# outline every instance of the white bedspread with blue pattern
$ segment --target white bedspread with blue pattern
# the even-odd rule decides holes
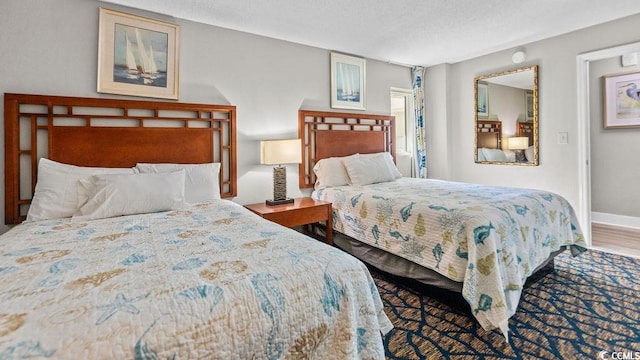
[[[544,191],[410,178],[401,178],[394,181],[362,186],[342,186],[314,191],[313,198],[333,202],[334,229],[365,243],[387,251],[433,270],[455,281],[463,282],[463,295],[482,327],[488,329],[499,327],[507,338],[508,330],[507,320],[515,314],[524,283],[534,270],[548,259],[551,253],[567,245],[576,254],[584,250],[586,245],[573,209],[562,196]]]
[[[0,359],[45,358],[76,359],[205,359],[277,359],[294,358],[343,359],[384,359],[384,352],[380,332],[388,332],[392,326],[385,314],[377,289],[367,269],[359,260],[297,232],[270,222],[227,200],[221,200],[176,211],[123,217],[87,222],[73,222],[69,219],[21,224],[0,237]]]

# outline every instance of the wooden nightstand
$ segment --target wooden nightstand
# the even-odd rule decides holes
[[[302,198],[296,198],[293,204],[288,204],[272,206],[267,206],[264,202],[255,204],[245,205],[246,208],[266,219],[287,227],[291,227],[305,225],[322,221],[326,221],[326,235],[325,242],[330,245],[333,245],[332,232],[332,204],[329,202],[317,200],[307,197]]]

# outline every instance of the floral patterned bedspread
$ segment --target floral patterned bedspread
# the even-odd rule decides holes
[[[500,187],[412,178],[402,178],[394,181],[363,186],[344,186],[313,191],[313,198],[333,202],[334,229],[372,246],[377,247],[431,269],[453,280],[463,282],[463,295],[470,305],[473,313],[483,328],[488,329],[499,327],[507,338],[508,330],[507,320],[515,313],[526,278],[554,252],[568,245],[574,254],[584,251],[586,245],[573,209],[563,197],[549,192],[516,188]]]
[[[78,359],[169,359],[283,359],[287,358],[358,359],[384,359],[381,334],[391,329],[376,287],[366,267],[358,260],[338,250],[294,231],[270,222],[227,200],[219,200],[178,211],[122,217],[88,222],[73,222],[69,219],[22,224],[0,236],[0,359],[43,358]]]

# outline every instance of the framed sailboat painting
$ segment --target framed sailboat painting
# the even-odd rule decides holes
[[[168,99],[178,99],[179,41],[179,26],[174,24],[107,9],[100,8],[97,92]]]
[[[331,107],[334,108],[365,110],[366,70],[366,59],[333,52],[331,54]]]

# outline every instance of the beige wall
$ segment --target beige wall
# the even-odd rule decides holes
[[[180,47],[180,101],[228,104],[237,105],[239,196],[234,200],[240,203],[260,202],[272,195],[272,171],[270,167],[259,165],[259,141],[268,138],[297,137],[297,110],[302,109],[330,110],[330,50],[311,47],[120,7],[95,0],[1,0],[0,7],[0,95],[6,92],[113,98],[118,96],[96,93],[96,82],[98,23],[98,9],[102,6],[177,23],[181,26]],[[378,61],[367,60],[367,112],[385,114],[390,113],[390,87],[411,88],[411,73],[409,68]],[[290,166],[288,170],[288,195],[298,196],[303,193],[298,189],[297,166]],[[0,161],[0,169],[4,168],[4,156]],[[0,200],[4,204],[4,191]],[[7,228],[0,226],[0,233]]]

